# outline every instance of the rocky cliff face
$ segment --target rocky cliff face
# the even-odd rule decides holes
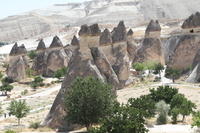
[[[179,69],[181,70],[185,70],[191,67],[193,63],[193,61],[197,52],[200,48],[200,36],[196,34],[182,34],[184,35],[179,35],[170,37],[166,44],[164,45],[166,46],[165,51],[166,64],[173,68]]]

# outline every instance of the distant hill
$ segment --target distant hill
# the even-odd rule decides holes
[[[107,24],[115,24],[119,22],[117,21],[124,20],[127,25],[138,25],[145,22],[149,21],[151,19],[167,20],[170,19],[183,19],[187,17],[193,13],[200,10],[200,0],[93,0],[88,2],[79,3],[57,4],[47,8],[32,11],[19,15],[11,16],[4,19],[0,21],[0,41],[14,41],[37,36],[46,36],[50,34],[55,34],[63,30],[68,26],[74,26],[84,24],[98,23]]]

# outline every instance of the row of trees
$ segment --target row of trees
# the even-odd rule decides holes
[[[85,125],[90,133],[119,133],[123,132],[130,133],[137,132],[144,133],[148,131],[145,127],[145,119],[153,117],[158,113],[157,124],[165,124],[169,118],[166,116],[172,116],[172,123],[177,123],[179,114],[183,117],[182,121],[184,121],[185,117],[189,115],[194,112],[196,105],[189,100],[182,94],[178,93],[178,89],[168,86],[161,86],[156,89],[150,89],[150,94],[142,96],[138,98],[132,98],[128,100],[127,104],[119,104],[116,99],[115,95],[113,95],[112,88],[110,85],[104,83],[97,79],[90,77],[84,78],[78,78],[73,82],[71,87],[65,98],[65,105],[67,112],[67,120],[75,124]],[[95,124],[100,125],[96,128],[91,128]]]
[[[164,69],[164,67],[161,63],[151,62],[145,62],[141,63],[137,62],[138,63],[134,63],[132,67],[141,74],[146,70],[149,70],[149,73],[153,72],[151,73],[155,74],[159,74],[159,77],[161,77],[161,73]],[[166,77],[170,79],[172,79],[173,82],[175,82],[175,79],[179,78],[181,74],[181,71],[180,70],[167,67],[165,71],[165,77]]]

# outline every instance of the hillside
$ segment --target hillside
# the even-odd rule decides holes
[[[37,36],[37,35],[41,35],[46,36],[53,33],[58,32],[62,32],[63,30],[67,30],[66,27],[70,26],[85,24],[85,23],[89,24],[93,23],[114,24],[118,23],[120,20],[124,20],[127,25],[135,25],[133,26],[141,25],[141,23],[145,23],[151,19],[167,20],[170,19],[183,19],[187,17],[200,9],[200,1],[192,0],[188,1],[188,0],[142,0],[93,0],[88,2],[79,3],[57,4],[47,8],[35,10],[18,15],[8,17],[0,21],[0,31],[1,29],[0,37],[0,41],[15,41]]]

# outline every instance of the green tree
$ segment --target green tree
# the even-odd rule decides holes
[[[173,117],[177,117],[179,113],[180,114],[183,116],[182,122],[183,121],[185,120],[185,116],[189,115],[194,112],[194,110],[196,107],[196,105],[185,97],[183,94],[176,94],[172,99],[170,106],[171,106],[172,111],[171,113],[175,116]],[[176,123],[177,118],[174,118],[174,123]]]
[[[62,68],[58,70],[54,73],[54,77],[60,79],[62,77],[64,77],[67,72],[67,68],[65,67]]]
[[[8,110],[10,114],[15,116],[18,120],[18,125],[20,125],[20,122],[21,118],[26,117],[30,110],[30,108],[27,104],[25,100],[18,100],[20,101],[13,100],[15,101],[11,101],[10,106],[9,104]]]
[[[76,80],[72,83],[71,87],[65,97],[65,105],[67,112],[68,116],[65,118],[73,123],[84,125],[88,130],[92,125],[92,124],[96,123],[100,120],[98,119],[105,117],[110,111],[112,107],[113,101],[115,100],[114,95],[112,91],[112,86],[108,85],[109,84],[104,83],[98,79],[91,77],[81,78],[79,77],[75,79]]]
[[[157,89],[153,88],[154,89],[150,89],[150,94],[149,94],[154,101],[157,102],[161,101],[162,100],[166,102],[168,104],[170,104],[172,99],[174,95],[178,94],[178,90],[179,89],[168,86],[159,86]]]
[[[163,69],[164,71],[164,67],[161,63],[157,63],[156,65],[155,63],[154,74],[159,74],[160,78],[161,77],[161,73]]]
[[[0,86],[0,90],[2,93],[2,95],[6,95],[7,97],[7,92],[11,92],[13,90],[13,86],[8,84],[2,84],[4,85]]]
[[[130,98],[128,101],[128,105],[129,103],[130,107],[137,108],[135,109],[141,110],[141,112],[145,118],[147,118],[154,117],[155,115],[155,101],[151,99],[152,98],[148,95],[144,95],[144,96],[139,97],[141,98]]]
[[[177,69],[170,68],[168,67],[165,72],[165,77],[172,79],[172,80],[174,84],[176,78],[177,79],[180,77],[181,73],[181,71]]]
[[[170,109],[170,106],[169,105],[164,102],[166,101],[161,100],[163,101],[158,102],[156,105],[156,110],[158,114],[157,123],[158,124],[166,124],[167,122],[168,113]]]
[[[34,51],[30,51],[28,54],[28,55],[30,59],[34,59],[37,55],[38,54]]]
[[[116,104],[114,108],[112,113],[110,115],[103,119],[100,125],[101,126],[97,128],[93,128],[93,129],[88,132],[90,133],[147,133],[148,131],[145,126],[145,121],[144,117],[141,112],[141,110],[131,107],[127,105],[122,105]]]

